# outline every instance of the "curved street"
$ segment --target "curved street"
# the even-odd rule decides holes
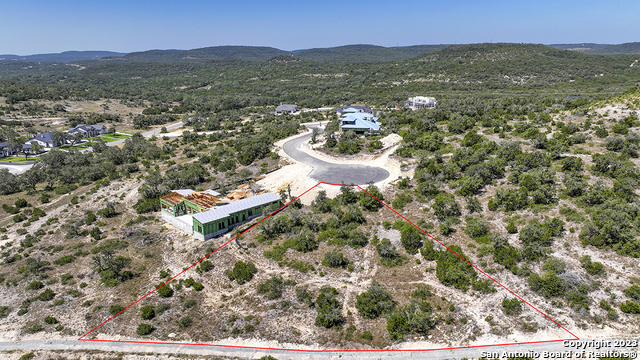
[[[312,134],[311,133],[292,139],[283,144],[283,151],[289,156],[297,161],[313,167],[313,171],[308,175],[312,178],[321,182],[337,184],[353,184],[362,185],[371,181],[376,182],[382,181],[389,177],[389,172],[382,168],[363,165],[350,165],[330,163],[312,156],[301,150],[300,147],[304,142],[311,138]]]

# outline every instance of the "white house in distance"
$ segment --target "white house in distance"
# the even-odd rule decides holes
[[[278,106],[275,111],[276,116],[277,115],[286,114],[292,114],[298,111],[298,109],[297,105],[284,104],[279,106]]]
[[[61,145],[65,143],[64,140],[60,143],[56,142],[53,138],[54,132],[44,132],[46,133],[39,134],[33,137],[28,139],[25,143],[26,144],[38,143],[40,146],[45,147],[55,147]]]
[[[405,102],[405,108],[408,108],[414,110],[426,108],[434,108],[437,102],[435,98],[432,97],[420,96],[408,98]]]

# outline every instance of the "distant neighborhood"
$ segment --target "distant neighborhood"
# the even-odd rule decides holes
[[[358,134],[363,134],[372,132],[376,132],[380,130],[380,124],[372,109],[361,105],[352,105],[342,108],[336,108],[335,110],[339,118],[340,126],[343,131],[347,130],[351,130]],[[437,102],[436,98],[423,96],[409,97],[404,104],[405,108],[413,110],[434,108]],[[282,104],[276,108],[275,115],[289,114],[294,114],[300,110],[297,105],[287,104]]]
[[[0,142],[0,158],[4,157],[13,156],[19,154],[36,154],[48,148],[53,148],[68,144],[74,144],[84,139],[106,134],[109,132],[104,125],[86,125],[82,124],[63,132],[45,132],[31,137],[23,143],[17,142]]]

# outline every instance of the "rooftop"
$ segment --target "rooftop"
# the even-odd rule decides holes
[[[222,205],[227,204],[227,202],[217,198],[213,195],[209,193],[203,192],[197,192],[187,189],[183,189],[181,190],[175,190],[171,193],[161,198],[172,205],[174,205],[186,200],[199,206],[207,209]]]
[[[216,207],[207,211],[198,213],[193,215],[193,218],[197,219],[201,223],[206,223],[225,218],[230,215],[237,212],[259,206],[275,201],[281,200],[278,195],[270,193],[266,193],[233,202],[228,205]]]

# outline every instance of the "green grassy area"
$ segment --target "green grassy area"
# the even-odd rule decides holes
[[[104,137],[108,137],[118,139],[125,139],[131,137],[131,135],[119,134],[109,134],[107,135],[101,135]]]
[[[88,139],[90,142],[99,138],[106,142],[111,142],[131,137],[131,135],[119,134],[103,134],[105,135],[101,135],[94,137]]]
[[[35,159],[31,157],[27,160],[23,157],[12,156],[8,156],[10,157],[0,158],[0,161],[18,163],[22,163],[35,160]]]
[[[92,143],[88,142],[87,143],[81,144],[77,144],[73,146],[69,145],[60,146],[59,149],[64,150],[76,150],[78,151],[86,149],[90,147],[91,147]]]

